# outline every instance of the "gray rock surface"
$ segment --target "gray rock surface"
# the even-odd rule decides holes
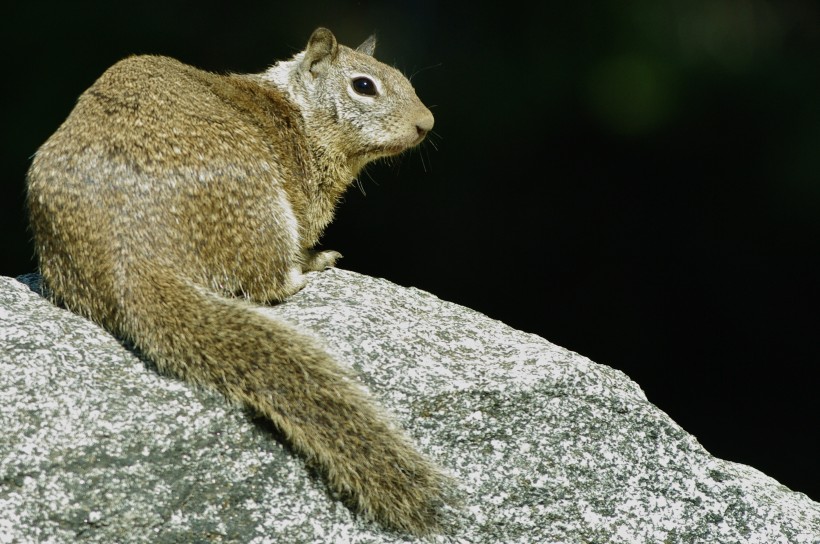
[[[308,287],[287,303],[263,310],[316,332],[341,363],[350,366],[423,450],[449,471],[458,482],[465,501],[456,515],[461,526],[452,535],[433,537],[433,542],[508,543],[815,543],[820,541],[820,505],[752,468],[714,458],[658,408],[650,404],[639,387],[620,372],[424,292],[341,270],[313,274]],[[193,542],[292,543],[315,542],[392,543],[413,541],[357,519],[277,440],[276,432],[218,396],[160,375],[99,327],[51,304],[16,279],[0,278],[0,544],[37,542],[152,543]]]

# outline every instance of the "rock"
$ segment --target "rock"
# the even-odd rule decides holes
[[[650,404],[639,387],[620,372],[424,292],[342,270],[311,274],[309,286],[288,302],[265,310],[317,333],[342,364],[350,365],[424,452],[453,474],[464,497],[454,534],[432,538],[432,542],[507,543],[815,543],[820,541],[820,505],[752,468],[714,458],[658,408]],[[39,542],[139,543],[208,542],[272,543],[277,542],[397,543],[413,541],[361,520],[327,494],[325,488],[279,440],[274,429],[218,396],[163,376],[95,324],[52,305],[18,280],[0,279],[0,544]]]

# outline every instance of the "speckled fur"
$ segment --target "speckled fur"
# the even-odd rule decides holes
[[[281,301],[304,286],[305,272],[333,266],[338,253],[312,250],[331,218],[338,199],[366,163],[414,147],[433,126],[433,118],[402,74],[372,58],[375,41],[370,39],[356,50],[339,45],[330,30],[318,29],[310,38],[306,50],[258,75],[215,75],[164,57],[138,56],[125,59],[105,72],[81,97],[67,120],[37,152],[28,175],[28,203],[41,272],[57,301],[131,341],[167,373],[215,389],[270,419],[305,458],[324,473],[331,488],[362,514],[389,527],[418,534],[436,531],[446,486],[444,477],[375,408],[365,394],[308,335],[252,311],[252,302]],[[360,96],[349,90],[352,77],[370,76],[381,90],[377,97]]]

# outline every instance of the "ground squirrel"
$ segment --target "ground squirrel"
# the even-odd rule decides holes
[[[312,250],[331,218],[340,196],[369,161],[405,151],[421,142],[433,126],[433,117],[402,73],[373,59],[375,40],[372,36],[355,50],[338,44],[330,30],[319,28],[312,34],[305,50],[257,75],[217,75],[159,56],[131,56],[108,69],[80,98],[65,122],[37,151],[28,174],[27,199],[40,270],[55,300],[108,328],[152,359],[161,371],[216,390],[272,420],[296,450],[325,475],[328,485],[358,512],[389,527],[418,534],[437,530],[448,486],[440,471],[414,449],[407,439],[384,418],[355,383],[309,335],[253,311],[253,303],[279,302],[305,286],[305,273],[333,266],[339,253]]]

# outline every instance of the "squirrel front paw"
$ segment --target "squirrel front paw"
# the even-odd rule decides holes
[[[319,271],[334,267],[338,259],[342,258],[342,256],[339,252],[331,250],[320,251],[310,250],[304,250],[304,259],[303,270],[304,272],[313,271]]]

